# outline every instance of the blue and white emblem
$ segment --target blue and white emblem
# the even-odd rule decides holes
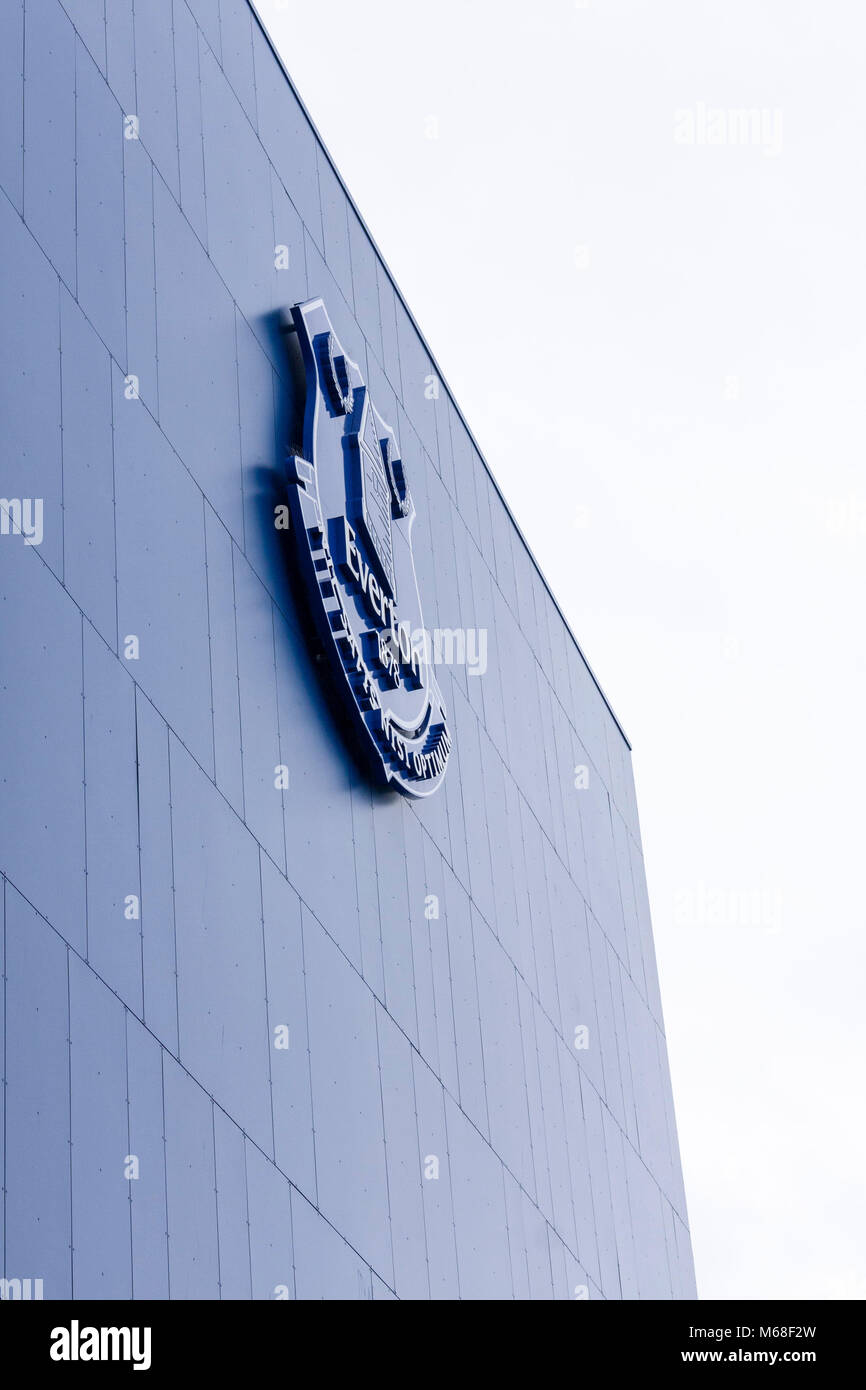
[[[378,415],[358,367],[342,350],[321,298],[294,306],[292,316],[304,372],[303,452],[288,455],[287,476],[294,553],[310,612],[346,713],[357,734],[365,761],[377,778],[411,796],[426,796],[436,790],[444,775],[452,745],[423,618],[412,549],[415,510],[393,429]]]

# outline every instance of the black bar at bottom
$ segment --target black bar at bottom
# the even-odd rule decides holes
[[[438,1353],[444,1373],[453,1379],[470,1348],[487,1373],[502,1358],[512,1380],[523,1365],[534,1380],[554,1375],[550,1357],[567,1358],[555,1379],[572,1366],[567,1381],[584,1381],[591,1375],[692,1373],[708,1368],[831,1372],[857,1366],[864,1336],[862,1304],[813,1301],[633,1302],[401,1304],[393,1302],[374,1309],[353,1303],[128,1302],[31,1302],[5,1299],[0,1307],[0,1327],[5,1357],[15,1356],[15,1369],[47,1371],[49,1377],[99,1373],[155,1375],[184,1372],[227,1379],[239,1375],[270,1373],[293,1378],[332,1375],[342,1357],[350,1374],[430,1383]]]

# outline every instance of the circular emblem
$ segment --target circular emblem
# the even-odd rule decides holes
[[[363,756],[374,777],[411,796],[426,796],[436,790],[446,770],[451,744],[445,708],[434,671],[430,638],[424,624],[412,549],[415,508],[394,433],[376,410],[357,365],[341,349],[321,298],[293,307],[292,317],[303,362],[305,386],[303,454],[291,453],[286,465],[294,555],[310,614],[324,649],[331,677]]]

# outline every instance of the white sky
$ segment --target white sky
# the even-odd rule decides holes
[[[258,0],[258,8],[632,743],[699,1291],[702,1298],[866,1297],[864,1058],[864,643],[866,283],[864,12],[856,0],[544,0],[330,1]],[[764,125],[744,144],[731,110],[764,111]]]

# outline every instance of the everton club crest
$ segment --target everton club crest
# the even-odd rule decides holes
[[[411,796],[430,795],[443,779],[452,741],[422,614],[412,550],[415,507],[393,430],[377,413],[357,365],[345,355],[320,298],[294,306],[291,316],[302,356],[304,380],[303,455],[289,454],[287,474],[293,546],[310,610],[334,684],[367,763],[377,778]]]

